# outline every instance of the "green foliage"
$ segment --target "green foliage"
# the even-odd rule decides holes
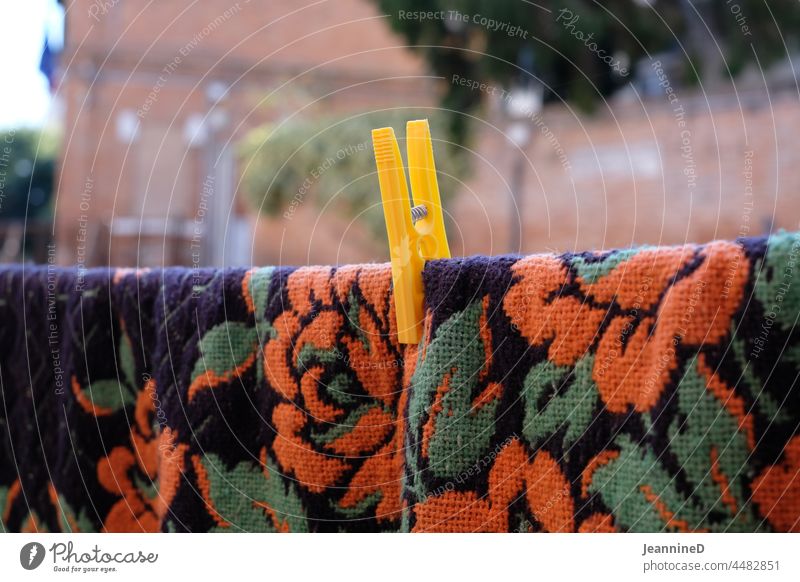
[[[257,320],[263,318],[267,304],[269,288],[271,283],[274,268],[270,267],[256,269],[251,275],[248,289],[252,300]]]
[[[302,503],[292,482],[281,478],[281,474],[272,462],[268,459],[263,471],[259,466],[245,461],[229,468],[220,457],[212,453],[203,456],[202,463],[208,474],[210,499],[222,519],[231,519],[227,527],[219,526],[211,531],[224,532],[244,531],[249,532],[265,532],[286,531],[301,533],[308,531],[307,522],[304,515]]]
[[[658,456],[651,450],[641,447],[625,434],[615,440],[620,455],[596,470],[589,487],[590,492],[599,494],[615,516],[615,520],[626,530],[635,532],[674,531],[678,529],[697,530],[713,512],[721,519],[713,525],[712,531],[753,531],[753,524],[745,507],[748,459],[747,446],[734,418],[730,416],[716,397],[707,390],[704,378],[697,371],[697,361],[694,357],[687,364],[677,392],[678,414],[668,427],[669,454],[674,455],[689,488],[691,497],[681,491],[674,476],[670,475],[664,463],[665,454]],[[724,478],[726,487],[716,480]]]
[[[480,92],[452,83],[453,76],[493,83],[508,88],[513,81],[526,75],[517,66],[522,48],[528,48],[533,52],[538,76],[553,92],[552,98],[564,98],[588,107],[595,101],[625,82],[626,75],[612,75],[611,66],[589,50],[575,34],[581,32],[597,43],[597,49],[611,55],[624,52],[633,59],[645,53],[639,42],[644,39],[650,48],[666,46],[671,36],[650,9],[630,0],[613,0],[601,6],[591,0],[533,3],[516,0],[501,2],[486,0],[378,0],[379,7],[389,16],[393,27],[424,55],[436,73],[445,77],[449,88],[443,102],[458,111],[467,111],[478,104],[482,96]],[[415,10],[444,12],[445,18],[410,18],[402,16]],[[452,10],[463,15],[456,24],[449,18]],[[579,18],[571,28],[565,24],[575,16]]]
[[[6,507],[8,503],[8,496],[9,488],[7,487],[0,486],[0,515],[5,515]],[[7,532],[4,520],[0,525],[1,530],[4,534]]]
[[[231,373],[240,366],[255,353],[258,345],[258,339],[255,327],[244,323],[233,321],[227,321],[211,328],[199,342],[200,357],[195,364],[192,374],[192,381],[205,374],[210,372],[218,376],[223,376]]]
[[[737,510],[742,507],[746,498],[746,487],[748,452],[744,434],[738,430],[738,422],[724,408],[722,404],[706,387],[705,379],[698,373],[696,359],[692,359],[687,365],[686,373],[677,392],[679,413],[668,428],[671,448],[693,488],[693,494],[701,503],[705,511],[718,511],[730,519],[737,518],[737,512],[726,506],[719,485],[715,483],[712,468],[712,454],[717,456],[718,470],[724,475],[729,487],[728,492],[736,502]]]
[[[534,366],[525,378],[523,395],[525,406],[523,434],[530,443],[539,444],[543,439],[548,438],[564,426],[568,426],[564,438],[564,443],[568,448],[583,434],[591,422],[594,406],[597,401],[597,389],[592,379],[594,355],[587,355],[576,363],[575,368],[558,366],[549,361],[542,362]],[[540,407],[539,403],[544,396],[555,394],[544,406]]]
[[[135,402],[135,397],[125,384],[116,379],[104,379],[92,381],[85,387],[81,387],[81,391],[88,401],[97,408],[115,412]]]
[[[301,205],[311,202],[320,207],[330,204],[344,215],[357,216],[359,221],[367,223],[377,235],[383,233],[383,218],[371,138],[372,128],[390,126],[395,129],[401,151],[405,154],[405,125],[408,120],[429,118],[441,193],[444,200],[455,190],[463,172],[460,150],[446,141],[447,132],[442,114],[426,110],[404,109],[397,111],[373,112],[342,119],[321,118],[286,121],[280,124],[263,126],[250,132],[243,142],[240,152],[244,190],[252,205],[261,212],[273,216],[282,214],[289,220]]]
[[[59,139],[54,135],[29,129],[12,129],[0,132],[0,218],[23,218],[28,213],[29,218],[46,215],[50,212],[50,201],[52,197],[55,167]]]
[[[463,311],[453,316],[440,326],[434,339],[427,348],[426,358],[417,368],[412,380],[414,388],[410,403],[409,418],[419,421],[434,416],[435,429],[427,445],[430,461],[430,470],[436,477],[451,477],[474,466],[485,452],[494,433],[494,421],[498,400],[493,399],[475,404],[474,396],[479,383],[479,375],[485,363],[484,356],[485,350],[480,331],[481,301],[476,301]],[[435,409],[436,398],[441,397],[439,409]]]
[[[79,512],[75,512],[62,495],[58,495],[57,515],[60,526],[60,531],[67,533],[92,533],[97,531],[88,513],[85,508],[81,508]]]
[[[688,529],[693,529],[703,522],[705,513],[679,492],[674,480],[660,463],[660,459],[649,449],[641,448],[627,435],[622,435],[615,440],[619,450],[619,456],[596,470],[593,476],[589,491],[600,495],[605,504],[611,509],[619,526],[630,532],[644,532],[675,531],[659,511],[657,503],[672,513],[674,520],[686,522]],[[648,498],[648,494],[657,496],[658,502],[652,498]]]
[[[233,377],[242,372],[242,368],[250,360],[255,363],[257,382],[263,381],[263,352],[259,347],[267,338],[275,338],[275,329],[266,319],[266,310],[269,290],[274,269],[270,267],[256,269],[250,273],[247,288],[248,299],[252,302],[255,317],[252,323],[233,321],[226,321],[210,328],[199,341],[198,347],[200,354],[193,368],[191,379],[193,383],[203,377],[208,379]]]
[[[118,352],[119,363],[119,367],[123,374],[123,377],[128,386],[136,390],[138,383],[135,372],[135,362],[132,343],[127,333],[123,331],[121,334]]]
[[[575,256],[571,261],[571,266],[576,272],[579,277],[587,284],[593,284],[609,274],[617,267],[625,261],[642,251],[644,247],[638,247],[636,248],[615,250],[600,261],[589,261],[583,256]]]
[[[759,273],[755,286],[755,295],[765,310],[765,315],[783,330],[791,330],[797,325],[800,312],[800,281],[798,281],[798,266],[800,266],[800,236],[796,233],[781,232],[771,237],[765,258],[756,264],[755,269]]]

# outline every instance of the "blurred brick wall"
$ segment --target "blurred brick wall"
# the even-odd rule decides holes
[[[374,4],[366,0],[339,0],[320,3],[307,0],[224,0],[137,2],[125,0],[73,0],[67,3],[65,52],[62,58],[63,78],[59,94],[64,105],[65,145],[60,167],[56,221],[59,262],[63,263],[144,265],[208,263],[207,257],[195,257],[191,239],[198,228],[207,240],[203,252],[216,250],[212,247],[244,243],[247,256],[235,262],[278,260],[279,253],[245,230],[252,226],[246,201],[237,190],[238,172],[234,160],[237,141],[252,127],[297,113],[303,115],[341,112],[397,105],[430,105],[437,101],[429,81],[414,75],[424,74],[424,66],[389,30]],[[204,211],[201,206],[228,189],[233,192],[221,211]],[[303,239],[303,228],[296,226],[289,243]],[[211,235],[212,215],[225,214]],[[361,248],[366,240],[362,231],[353,245]],[[306,259],[303,253],[291,251],[290,260]],[[204,189],[215,191],[204,201]],[[220,169],[219,159],[231,167]],[[217,103],[225,87],[229,92]]]
[[[561,105],[545,108],[539,124],[531,122],[533,140],[525,150],[527,158],[521,214],[524,221],[522,252],[563,251],[609,248],[639,244],[673,244],[761,234],[772,228],[797,229],[800,222],[800,152],[795,144],[800,131],[800,105],[796,91],[786,90],[767,95],[758,91],[709,97],[682,94],[677,106],[659,98],[614,104],[609,110],[578,117]],[[495,254],[508,252],[508,230],[512,214],[510,182],[517,153],[502,133],[508,129],[497,107],[490,107],[487,116],[491,123],[482,126],[475,141],[474,175],[451,208],[457,228],[451,230],[451,249],[459,254]]]

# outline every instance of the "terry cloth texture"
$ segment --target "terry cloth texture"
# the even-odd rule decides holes
[[[66,270],[9,266],[0,269],[0,514],[6,530],[71,531],[800,531],[800,332],[800,234],[704,245],[577,254],[458,259],[430,262],[425,269],[427,312],[421,345],[397,344],[389,265],[237,270]]]

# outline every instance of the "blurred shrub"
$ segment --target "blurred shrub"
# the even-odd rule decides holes
[[[438,176],[443,203],[456,190],[464,172],[463,151],[460,146],[447,141],[447,129],[442,115],[426,110],[403,110],[399,111],[373,112],[342,119],[323,118],[294,120],[263,126],[251,131],[241,143],[240,161],[244,191],[251,204],[260,212],[274,216],[282,214],[289,219],[302,204],[313,203],[320,207],[331,205],[336,210],[367,224],[376,235],[384,232],[380,194],[372,146],[371,129],[388,126],[394,127],[404,159],[405,155],[405,124],[409,120],[429,117]]]
[[[26,217],[26,209],[28,218],[43,217],[52,214],[51,204],[56,160],[59,140],[54,134],[30,129],[12,129],[0,131],[0,219],[17,219]]]

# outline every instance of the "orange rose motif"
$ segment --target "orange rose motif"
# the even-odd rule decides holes
[[[748,274],[748,263],[741,248],[734,243],[714,242],[698,250],[692,246],[656,250],[644,249],[613,267],[608,273],[592,281],[573,275],[561,259],[549,256],[531,256],[520,260],[511,268],[518,279],[506,296],[504,308],[511,321],[531,345],[548,344],[548,359],[559,365],[572,365],[596,345],[593,378],[603,401],[610,412],[625,413],[631,405],[638,413],[650,410],[657,402],[677,365],[677,349],[681,346],[699,347],[720,342],[728,332],[729,321],[739,304]]]
[[[157,532],[180,483],[186,444],[175,446],[175,434],[168,428],[157,435],[152,427],[155,413],[155,382],[150,378],[138,395],[134,412],[135,420],[130,433],[130,446],[117,446],[97,464],[98,480],[103,488],[119,497],[103,521],[103,532]]]
[[[397,390],[403,370],[400,347],[397,343],[393,307],[390,299],[391,273],[387,265],[342,267],[331,274],[331,269],[318,267],[301,268],[289,275],[287,283],[288,304],[272,324],[274,332],[264,345],[264,372],[268,383],[283,400],[274,407],[272,420],[277,433],[274,445],[275,456],[282,469],[296,478],[301,486],[314,493],[321,493],[338,482],[354,467],[358,468],[338,505],[345,510],[351,510],[376,492],[381,492],[375,511],[378,519],[396,519],[400,509],[400,483],[396,476],[401,434],[392,411],[400,395]],[[343,392],[344,384],[355,380],[365,394],[354,399]]]
[[[547,358],[559,365],[572,365],[589,349],[605,316],[604,310],[594,309],[589,303],[577,296],[567,294],[562,290],[569,281],[569,272],[564,263],[557,257],[544,255],[534,255],[522,259],[513,265],[512,271],[520,279],[509,291],[504,300],[504,309],[514,325],[532,346],[550,341]]]

